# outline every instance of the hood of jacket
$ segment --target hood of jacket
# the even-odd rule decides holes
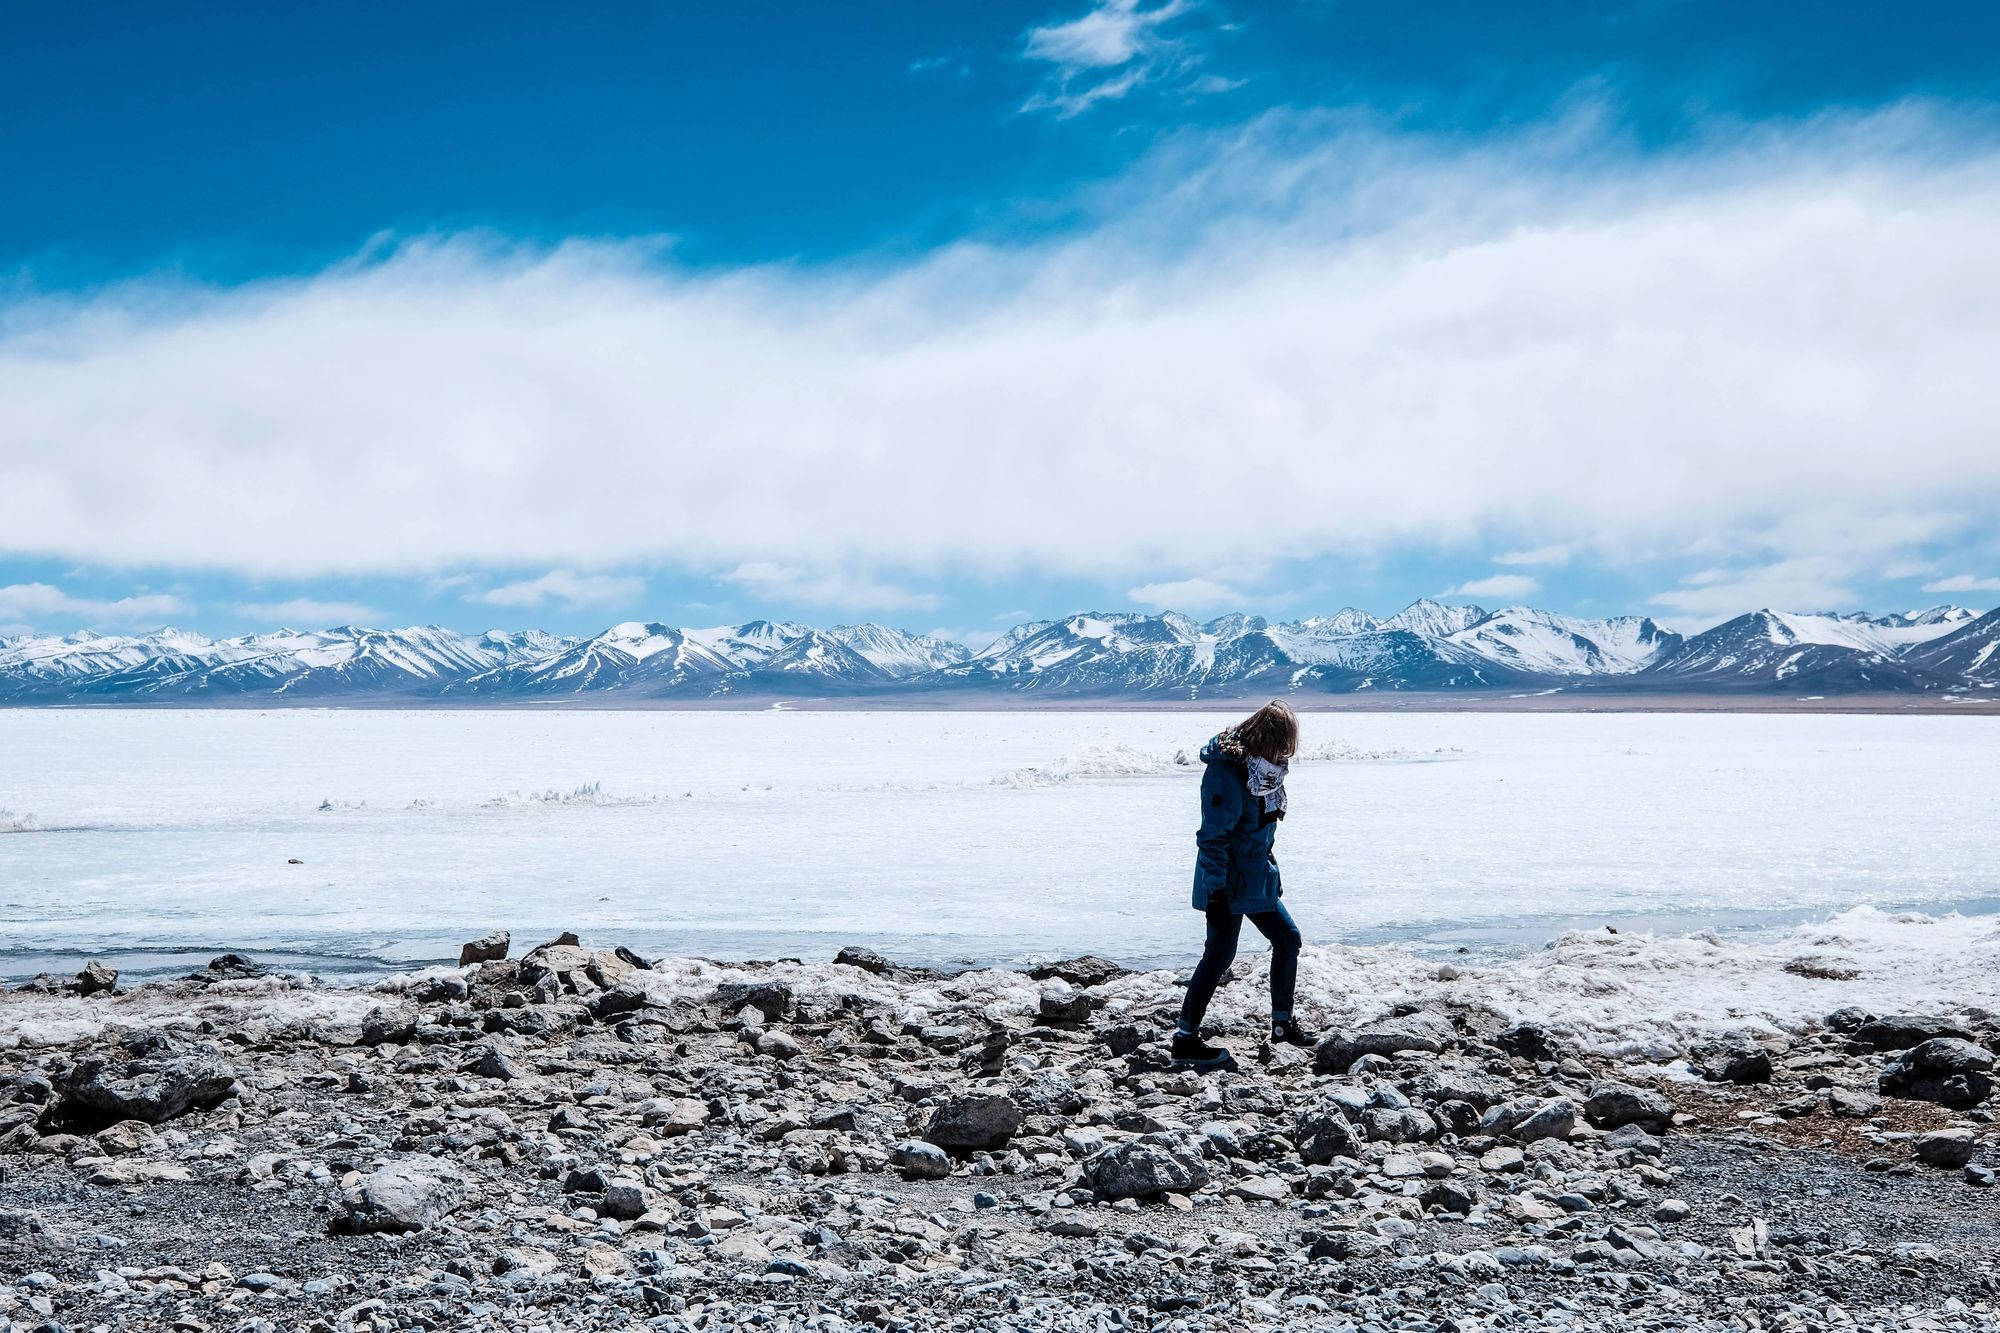
[[[1225,745],[1223,734],[1218,734],[1207,742],[1199,753],[1199,757],[1204,764],[1226,764],[1238,770],[1246,770],[1246,765],[1239,753],[1233,753]]]

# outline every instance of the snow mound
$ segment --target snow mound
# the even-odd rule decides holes
[[[1434,1004],[1447,999],[1487,1006],[1511,1019],[1542,1022],[1596,1052],[1632,1060],[1669,1060],[1697,1040],[1723,1033],[1797,1033],[1842,1006],[1856,1005],[1875,1012],[1960,1012],[2000,1008],[2000,918],[1894,913],[1861,906],[1821,922],[1776,932],[1725,935],[1711,931],[1682,936],[1594,931],[1566,932],[1537,953],[1491,966],[1439,964],[1398,947],[1307,946],[1299,973],[1300,1008],[1326,1027],[1369,1021],[1397,1004]],[[1156,971],[1111,983],[1115,1007],[1141,1009],[1178,1002],[1173,973]],[[1215,1019],[1259,1022],[1266,1011],[1261,959],[1251,956],[1258,977],[1217,993]]]
[[[205,1022],[227,1027],[256,1019],[276,1026],[295,1021],[353,1026],[383,1001],[372,989],[301,985],[286,977],[272,977],[213,983],[199,989],[156,985],[141,985],[126,993],[89,996],[11,992],[0,998],[0,1050],[62,1045],[95,1038],[111,1026],[196,1032]]]
[[[589,782],[568,789],[552,788],[541,791],[511,791],[483,802],[485,808],[592,807],[624,807],[657,804],[660,798],[652,796],[619,796],[606,792],[600,782]]]

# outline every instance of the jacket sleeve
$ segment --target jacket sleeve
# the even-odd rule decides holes
[[[1202,819],[1197,836],[1197,881],[1205,898],[1222,900],[1227,898],[1230,834],[1240,818],[1243,791],[1219,765],[1209,765],[1201,786]]]

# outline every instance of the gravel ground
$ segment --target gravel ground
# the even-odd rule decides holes
[[[1367,1017],[1344,1024],[1314,1051],[1263,1049],[1238,1072],[1200,1075],[1165,1068],[1159,1041],[1169,1010],[1120,990],[1115,970],[1088,960],[1040,982],[1039,1012],[995,1014],[959,982],[870,960],[798,973],[732,969],[692,1001],[631,957],[559,944],[375,996],[360,1021],[273,1019],[268,988],[232,1002],[229,979],[180,982],[200,1015],[0,1053],[0,1330],[31,1329],[1288,1329],[2000,1328],[2000,1195],[1981,1166],[1995,1154],[1979,1062],[1995,1041],[1980,1015],[1926,1015],[1862,1039],[1850,1014],[1800,1038],[1693,1052],[1675,1067],[1615,1065],[1477,1007]],[[1950,1107],[1916,1097],[1869,1101],[1903,1049],[1966,1061]],[[34,1005],[34,991],[0,998],[0,1019]]]

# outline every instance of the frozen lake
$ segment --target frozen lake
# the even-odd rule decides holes
[[[62,965],[72,952],[121,956],[128,972],[187,963],[162,951],[240,948],[306,956],[314,967],[455,957],[459,941],[505,926],[522,948],[565,928],[651,953],[820,958],[858,942],[907,961],[1024,961],[1093,950],[1130,962],[1185,963],[1198,950],[1199,920],[1188,908],[1199,765],[1178,764],[1234,713],[0,711],[0,976]],[[1574,923],[1669,929],[1774,924],[1863,904],[1990,912],[2000,891],[2000,719],[1972,716],[1310,714],[1278,849],[1290,904],[1310,940],[1410,941],[1427,950],[1534,946]]]

